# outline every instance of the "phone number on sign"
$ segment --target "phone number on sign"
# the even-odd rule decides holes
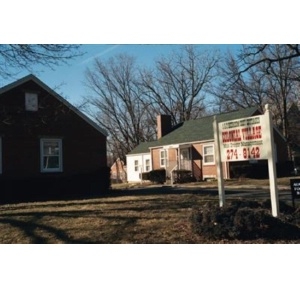
[[[255,159],[259,159],[261,156],[260,149],[259,145],[254,147],[241,148],[237,149],[238,148],[228,149],[226,151],[226,157],[227,161],[242,160]]]

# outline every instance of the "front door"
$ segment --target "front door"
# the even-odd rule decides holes
[[[191,170],[191,157],[190,148],[182,148],[184,149],[180,149],[180,169],[183,170]]]

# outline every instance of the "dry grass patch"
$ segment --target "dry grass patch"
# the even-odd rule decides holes
[[[193,230],[191,218],[192,212],[195,208],[203,207],[208,202],[218,203],[217,193],[208,190],[190,189],[173,189],[165,187],[159,188],[136,189],[123,191],[113,191],[106,196],[80,200],[41,202],[0,205],[0,243],[95,243],[99,244],[126,243],[245,243],[242,241],[220,239],[215,241],[202,237]],[[262,239],[257,242],[267,242]],[[258,243],[254,241],[250,243]]]
[[[0,243],[198,243],[191,231],[189,218],[192,207],[205,201],[204,196],[188,194],[168,195],[156,195],[126,196],[96,198],[87,200],[47,202],[6,205],[0,206]]]

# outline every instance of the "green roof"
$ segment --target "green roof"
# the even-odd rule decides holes
[[[143,142],[141,143],[137,146],[130,152],[126,155],[140,154],[145,153],[150,153],[150,152],[149,148],[155,146],[155,143],[158,141],[154,141],[150,142]]]
[[[149,147],[155,147],[168,145],[185,143],[206,141],[214,139],[213,125],[214,115],[198,119],[186,121],[175,126],[171,132],[156,141],[142,143],[128,154],[134,154],[145,153],[149,152]],[[226,113],[216,115],[218,122],[230,121],[231,120],[249,117],[261,114],[257,107],[252,107],[244,109]]]
[[[214,139],[213,125],[214,115],[198,119],[186,121],[178,125],[178,128],[174,127],[174,130],[168,134],[156,141],[155,146],[161,146],[175,144],[194,142],[210,140]],[[231,120],[248,117],[259,114],[257,107],[253,107],[249,108],[232,112],[216,115],[218,122],[230,121]]]

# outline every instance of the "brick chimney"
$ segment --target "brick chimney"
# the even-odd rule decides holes
[[[172,128],[171,121],[171,116],[169,115],[158,115],[157,118],[157,139],[159,139],[164,136],[170,132]]]

